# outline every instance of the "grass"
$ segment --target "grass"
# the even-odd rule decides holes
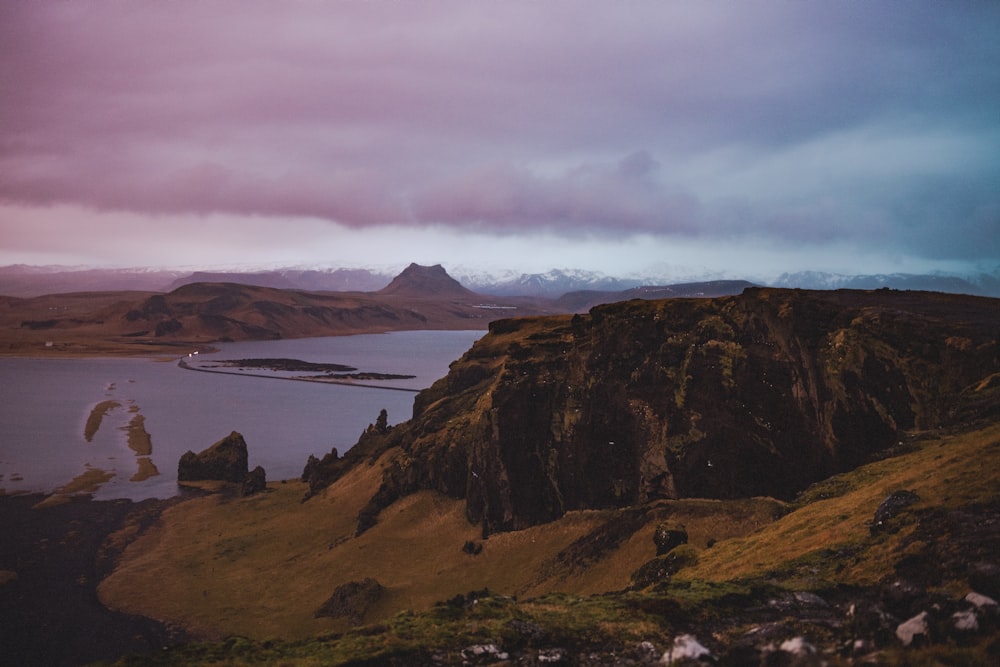
[[[642,509],[645,516],[633,533],[601,551],[586,548],[622,516],[614,511],[575,512],[551,524],[479,540],[479,529],[465,520],[463,503],[426,490],[404,498],[384,510],[376,527],[353,538],[354,517],[380,481],[380,464],[358,467],[310,502],[300,503],[305,486],[296,482],[272,484],[268,493],[247,499],[215,495],[183,502],[163,513],[162,522],[130,545],[118,569],[100,585],[101,599],[111,606],[177,623],[205,638],[245,637],[221,644],[184,646],[145,664],[288,665],[338,664],[352,660],[428,661],[428,646],[459,662],[463,646],[492,642],[515,648],[536,641],[516,628],[514,621],[544,630],[545,645],[610,646],[649,640],[665,647],[677,629],[726,621],[747,605],[795,591],[871,586],[892,572],[895,564],[922,547],[917,534],[920,518],[934,512],[998,501],[995,470],[1000,470],[1000,424],[977,431],[922,440],[901,456],[873,463],[813,486],[789,506],[770,499],[661,501]],[[631,573],[655,556],[652,533],[662,519],[685,524],[697,562],[647,590],[625,592]],[[358,628],[344,620],[311,617],[338,584],[374,576],[386,590]],[[871,536],[870,525],[875,509],[892,490],[913,489],[922,498],[896,518],[895,532]],[[564,567],[575,548],[592,557],[581,567]],[[477,557],[461,551],[465,540],[484,544]],[[474,605],[459,594],[485,588]]]
[[[691,500],[663,502],[652,507],[636,532],[572,572],[559,565],[561,553],[618,520],[616,511],[576,511],[555,522],[482,540],[480,527],[466,521],[463,502],[427,490],[405,497],[382,512],[377,526],[354,538],[356,515],[380,482],[382,461],[372,466],[360,465],[315,498],[302,502],[306,486],[298,482],[272,483],[265,494],[242,499],[218,494],[185,501],[163,512],[160,523],[129,545],[117,569],[100,586],[101,600],[111,607],[183,625],[198,636],[215,639],[237,634],[259,640],[274,639],[296,640],[327,632],[348,631],[348,620],[312,617],[338,585],[372,576],[386,589],[380,599],[370,607],[363,621],[377,624],[406,611],[419,612],[455,595],[484,588],[521,598],[559,592],[583,597],[628,588],[632,572],[656,555],[652,536],[656,524],[665,517],[686,524],[693,544],[703,547],[708,541],[746,534],[772,520],[782,506],[769,499],[726,501]],[[462,546],[469,541],[484,546],[478,556],[465,553]]]
[[[927,440],[917,444],[915,451],[864,466],[852,472],[837,476],[806,491],[794,512],[750,535],[722,542],[701,554],[697,565],[681,572],[678,578],[718,582],[754,577],[811,559],[815,565],[811,581],[788,581],[789,585],[822,585],[834,579],[843,584],[870,585],[889,573],[896,560],[894,551],[913,527],[905,525],[891,539],[871,540],[869,530],[874,512],[883,499],[895,490],[908,489],[918,494],[922,500],[906,510],[908,515],[928,508],[957,507],[969,504],[995,502],[998,497],[996,473],[986,475],[984,471],[1000,471],[1000,424],[969,433]]]

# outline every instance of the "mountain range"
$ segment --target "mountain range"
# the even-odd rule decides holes
[[[388,285],[400,269],[372,268],[310,268],[292,267],[264,269],[247,267],[219,270],[110,269],[55,266],[10,265],[0,268],[0,295],[24,297],[64,292],[133,290],[167,292],[187,284],[198,282],[226,282],[266,287],[312,291],[376,291]],[[555,269],[542,273],[521,273],[510,271],[493,271],[455,267],[450,272],[463,286],[478,293],[499,296],[526,296],[556,299],[568,293],[580,291],[621,292],[639,287],[738,280],[738,277],[688,271],[682,276],[651,272],[640,276],[612,277],[594,271]],[[748,278],[746,282],[766,286],[809,289],[875,289],[883,287],[991,296],[1000,296],[1000,272],[1000,268],[966,275],[934,273],[930,274],[841,274],[813,271],[785,273],[772,280]]]

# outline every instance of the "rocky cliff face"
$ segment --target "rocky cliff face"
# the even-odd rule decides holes
[[[634,301],[598,307],[586,315],[506,320],[493,323],[489,333],[452,366],[448,375],[417,397],[412,420],[379,437],[370,434],[337,465],[375,453],[392,452],[382,487],[362,514],[361,528],[397,497],[426,487],[466,500],[469,520],[482,523],[485,533],[517,529],[557,518],[569,510],[633,505],[657,498],[771,496],[787,499],[812,482],[854,466],[898,442],[904,430],[934,428],[999,414],[1000,305],[996,300],[940,294],[881,291],[808,292],[750,288],[740,296],[711,299]]]

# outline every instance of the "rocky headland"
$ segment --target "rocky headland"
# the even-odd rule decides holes
[[[347,469],[351,462],[388,453],[382,484],[360,517],[359,528],[364,530],[388,504],[416,490],[431,489],[464,500],[469,521],[482,525],[483,535],[527,527],[559,518],[568,511],[625,507],[661,499],[769,497],[788,500],[813,483],[871,460],[900,444],[904,433],[997,420],[1000,318],[996,300],[929,293],[749,289],[737,297],[629,302],[596,307],[587,315],[501,320],[452,367],[448,375],[417,396],[412,420],[384,434],[368,433],[341,461],[331,461],[326,475],[313,470],[313,494]]]
[[[158,509],[154,520],[129,520],[114,533],[96,594],[112,613],[148,618],[199,640],[156,653],[155,664],[556,664],[579,665],[710,664],[732,665],[993,664],[1000,655],[1000,496],[1000,308],[994,299],[889,290],[818,292],[752,288],[735,297],[617,302],[577,314],[499,320],[435,385],[417,395],[411,420],[392,426],[381,413],[350,450],[309,459],[301,480],[264,483],[267,493],[202,495]],[[236,468],[246,481],[246,462],[236,446]],[[204,460],[224,454],[222,445],[203,451]],[[144,664],[149,654],[119,664]]]

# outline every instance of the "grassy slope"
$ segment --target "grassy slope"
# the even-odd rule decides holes
[[[891,491],[906,489],[916,492],[922,500],[908,509],[907,515],[929,508],[954,508],[977,503],[1000,502],[1000,425],[993,425],[981,430],[917,442],[915,451],[871,464],[813,486],[799,501],[800,507],[780,520],[745,538],[728,540],[701,554],[698,565],[679,573],[679,578],[721,581],[758,576],[781,571],[809,572],[808,576],[797,574],[786,583],[814,589],[832,583],[868,585],[889,574],[901,555],[897,550],[915,526],[911,523],[889,538],[872,539],[868,531],[874,511]],[[837,549],[852,556],[847,561],[822,557]],[[807,567],[795,568],[795,562],[809,563]]]
[[[353,537],[357,512],[378,483],[381,465],[358,467],[319,496],[302,504],[305,485],[295,482],[271,484],[269,493],[244,499],[214,495],[181,503],[165,512],[159,525],[130,546],[117,570],[100,585],[100,596],[108,606],[183,625],[196,634],[209,638],[238,635],[259,639],[273,638],[299,639],[327,631],[347,629],[346,621],[311,616],[338,585],[374,576],[387,592],[367,614],[367,622],[386,618],[405,610],[424,610],[441,600],[482,587],[514,596],[537,595],[557,590],[577,594],[598,593],[626,588],[631,573],[656,553],[651,534],[662,515],[687,524],[693,544],[750,532],[773,518],[777,504],[767,499],[729,502],[696,500],[664,502],[638,521],[636,532],[610,548],[569,559],[576,565],[567,567],[559,554],[597,530],[613,525],[619,515],[611,511],[574,512],[559,521],[522,531],[492,535],[476,557],[462,552],[463,543],[479,539],[480,528],[466,521],[463,502],[428,491],[406,497],[384,511],[377,526],[357,538]]]
[[[261,643],[239,640],[224,644],[186,646],[160,656],[161,664],[258,664],[280,659],[296,665],[333,664],[350,659],[410,655],[433,646],[451,654],[474,642],[492,640],[512,647],[525,640],[510,632],[510,619],[529,621],[545,628],[552,642],[566,636],[591,642],[652,640],[663,646],[676,630],[670,618],[709,619],[724,615],[732,595],[752,595],[753,589],[826,590],[839,584],[873,584],[916,548],[912,539],[921,512],[999,502],[1000,424],[965,433],[917,441],[907,453],[868,465],[813,486],[783,518],[766,523],[766,512],[723,502],[688,501],[671,506],[672,518],[687,521],[699,563],[678,573],[666,587],[646,591],[592,596],[582,594],[624,588],[628,573],[651,557],[650,522],[609,556],[568,577],[537,580],[551,558],[573,540],[608,522],[605,512],[576,513],[555,524],[490,538],[480,557],[465,556],[458,548],[461,538],[472,539],[476,531],[464,521],[458,503],[425,492],[387,509],[379,526],[359,538],[328,549],[330,536],[347,536],[351,527],[352,494],[370,482],[361,474],[332,488],[322,503],[297,504],[298,484],[276,485],[273,492],[258,499],[223,501],[216,497],[181,504],[164,517],[164,526],[135,543],[122,568],[101,587],[110,603],[132,600],[136,612],[153,613],[154,598],[190,584],[189,606],[177,601],[174,618],[192,620],[195,628],[218,635],[309,637],[336,623],[311,619],[311,611],[323,600],[338,577],[384,576],[391,595],[372,615],[383,618],[377,624],[302,641]],[[915,490],[923,500],[902,512],[897,531],[872,537],[868,529],[875,509],[888,492],[903,488]],[[520,601],[494,597],[466,610],[440,605],[421,612],[431,601],[484,586],[502,592],[568,591]],[[216,579],[203,555],[253,530],[261,537],[229,562],[230,574]],[[246,585],[245,599],[229,599],[239,611],[228,615],[210,600],[218,594],[233,596]],[[930,647],[927,659],[934,662],[944,650],[961,651],[975,663],[978,649]],[[967,582],[945,579],[939,587],[954,596],[967,592]],[[707,535],[725,536],[741,532],[704,549]],[[885,657],[891,664],[912,659],[890,652]],[[302,520],[306,515],[324,521],[311,526]],[[206,542],[196,549],[193,541],[200,533]],[[185,567],[191,567],[190,580],[181,581]],[[169,591],[156,584],[169,576]],[[207,597],[200,593],[204,586],[214,586]],[[393,574],[375,572],[388,564]]]

